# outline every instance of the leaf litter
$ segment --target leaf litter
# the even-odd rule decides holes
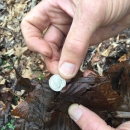
[[[29,51],[26,45],[19,26],[22,19],[39,1],[37,0],[1,0],[0,5],[0,129],[5,130],[26,130],[24,129],[32,130],[74,130],[79,130],[79,128],[70,118],[67,112],[68,108],[72,103],[76,103],[81,104],[87,107],[96,113],[110,125],[116,127],[122,123],[130,119],[130,74],[130,28],[121,33],[117,36],[104,41],[97,46],[93,46],[89,47],[89,49],[78,73],[72,80],[68,82],[61,92],[55,92],[50,89],[48,82],[48,80],[51,75],[47,70],[44,61],[43,57],[39,54]],[[82,77],[82,71],[91,70],[89,74],[86,78]]]

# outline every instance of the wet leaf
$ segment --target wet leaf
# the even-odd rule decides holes
[[[23,102],[19,104],[16,108],[11,111],[11,114],[18,117],[23,118],[27,118],[29,109],[29,104],[25,101],[23,101]]]

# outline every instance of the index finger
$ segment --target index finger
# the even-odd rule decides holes
[[[45,30],[50,24],[50,20],[45,11],[48,3],[45,1],[41,1],[40,3],[29,12],[23,20],[21,24],[21,27],[23,35],[25,39],[26,43],[30,50],[38,52],[45,55],[45,56],[50,57],[51,57],[52,53],[51,47],[49,45],[43,38],[43,33],[42,35],[43,30]]]

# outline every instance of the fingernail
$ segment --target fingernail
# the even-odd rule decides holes
[[[60,72],[61,73],[66,76],[70,76],[74,75],[74,74],[76,67],[74,64],[66,62],[64,62],[61,66],[59,70]]]
[[[82,115],[82,110],[80,109],[78,104],[74,104],[70,106],[68,110],[68,112],[71,118],[75,121],[79,120]]]

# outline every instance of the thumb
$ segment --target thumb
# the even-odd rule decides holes
[[[70,106],[68,110],[68,112],[70,116],[75,122],[82,130],[115,130],[115,129],[109,126],[97,115],[93,112],[81,105],[75,104],[74,104]]]
[[[76,9],[76,10],[71,27],[67,36],[62,50],[58,68],[59,69],[59,73],[62,77],[66,79],[70,79],[74,77],[78,71],[83,60],[85,56],[89,45],[89,41],[92,35],[99,26],[100,25],[103,18],[101,13],[99,4],[92,2],[88,1],[87,0],[88,3],[83,3],[83,2],[87,2],[86,1],[81,2],[79,5]],[[93,9],[96,8],[96,10]],[[95,18],[99,17],[98,18],[98,19]]]

